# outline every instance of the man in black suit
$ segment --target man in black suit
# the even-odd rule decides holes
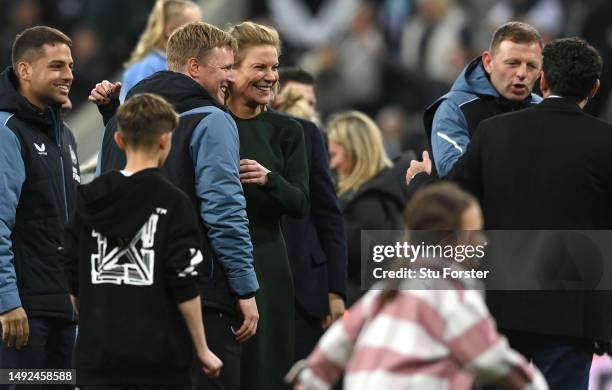
[[[303,219],[285,218],[283,222],[283,231],[287,246],[288,255],[294,266],[293,272],[296,298],[295,345],[296,360],[305,358],[313,349],[322,334],[324,329],[343,314],[345,308],[347,269],[347,250],[343,219],[331,176],[327,151],[322,133],[313,122],[294,117],[303,127],[310,174],[309,186],[311,203],[310,214]],[[314,82],[312,76],[298,68],[284,68],[279,71],[281,86],[281,90],[289,84],[300,85],[300,91],[311,91],[312,96],[306,92],[304,95],[307,101],[314,106]]]
[[[482,202],[486,229],[612,229],[612,125],[586,114],[582,109],[597,92],[602,65],[601,58],[594,48],[578,37],[552,41],[544,48],[541,87],[545,100],[538,105],[521,111],[497,116],[481,122],[465,154],[447,176],[474,193]],[[533,360],[542,371],[552,389],[587,389],[594,342],[609,340],[612,315],[612,303],[609,292],[569,291],[539,291],[535,292],[498,292],[488,297],[488,303],[501,331],[507,335],[512,346]],[[408,181],[420,172],[430,170],[432,165],[427,158],[422,162],[413,161],[406,175]]]

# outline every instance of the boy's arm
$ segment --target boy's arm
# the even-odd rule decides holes
[[[218,376],[222,366],[221,360],[208,348],[203,324],[200,297],[196,297],[178,304],[179,309],[185,321],[193,342],[196,351],[196,355],[203,367],[204,372],[209,376],[214,377]]]
[[[197,267],[203,258],[199,248],[201,247],[201,238],[197,221],[197,217],[188,198],[182,192],[175,207],[168,211],[170,219],[169,224],[171,231],[167,238],[168,242],[165,259],[165,279],[189,330],[198,358],[201,363],[206,374],[210,376],[217,376],[222,365],[221,361],[208,349],[203,324],[201,302],[196,279],[197,273]]]

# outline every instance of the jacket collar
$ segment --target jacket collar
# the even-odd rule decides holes
[[[561,97],[550,97],[545,99],[535,107],[539,109],[548,109],[568,111],[573,111],[582,112],[582,110],[578,104],[572,99]]]

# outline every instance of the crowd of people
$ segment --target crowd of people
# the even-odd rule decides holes
[[[485,300],[483,283],[460,279],[434,281],[435,287],[412,280],[389,280],[372,286],[365,274],[363,233],[371,230],[432,232],[528,229],[612,229],[612,125],[584,111],[604,85],[606,56],[581,38],[561,38],[563,3],[553,0],[505,1],[492,8],[486,20],[495,25],[487,49],[470,60],[468,18],[461,2],[442,0],[403,2],[342,0],[318,2],[316,17],[309,18],[300,0],[265,1],[275,26],[248,20],[220,28],[211,24],[196,1],[156,0],[119,81],[80,79],[75,54],[89,46],[55,28],[39,25],[20,29],[10,40],[10,64],[0,75],[0,174],[4,195],[0,201],[0,369],[75,369],[78,388],[329,389],[344,375],[341,386],[348,389],[444,388],[587,389],[593,353],[608,353],[612,321],[612,298],[607,291],[488,291]],[[93,182],[82,184],[76,139],[64,120],[71,108],[88,100],[98,108],[104,129]],[[405,149],[406,107],[382,107],[405,86],[431,88],[414,108],[422,108],[425,144]],[[478,233],[454,238],[432,234],[429,244],[466,245],[483,239]],[[392,46],[402,66],[392,67],[381,60]],[[389,74],[405,73],[407,83],[388,84]],[[88,88],[79,96],[70,92],[80,82]],[[384,16],[389,23],[381,32],[376,19]],[[502,21],[519,16],[531,22]],[[37,3],[24,2],[32,13]],[[540,23],[552,14],[555,22]],[[457,269],[474,267],[468,261]]]

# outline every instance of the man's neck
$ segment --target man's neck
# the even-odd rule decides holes
[[[563,96],[549,92],[550,91],[543,91],[543,93],[542,94],[545,99],[548,98],[564,98]],[[581,109],[585,109],[584,108],[588,102],[588,97],[579,102],[577,102],[577,104]]]

